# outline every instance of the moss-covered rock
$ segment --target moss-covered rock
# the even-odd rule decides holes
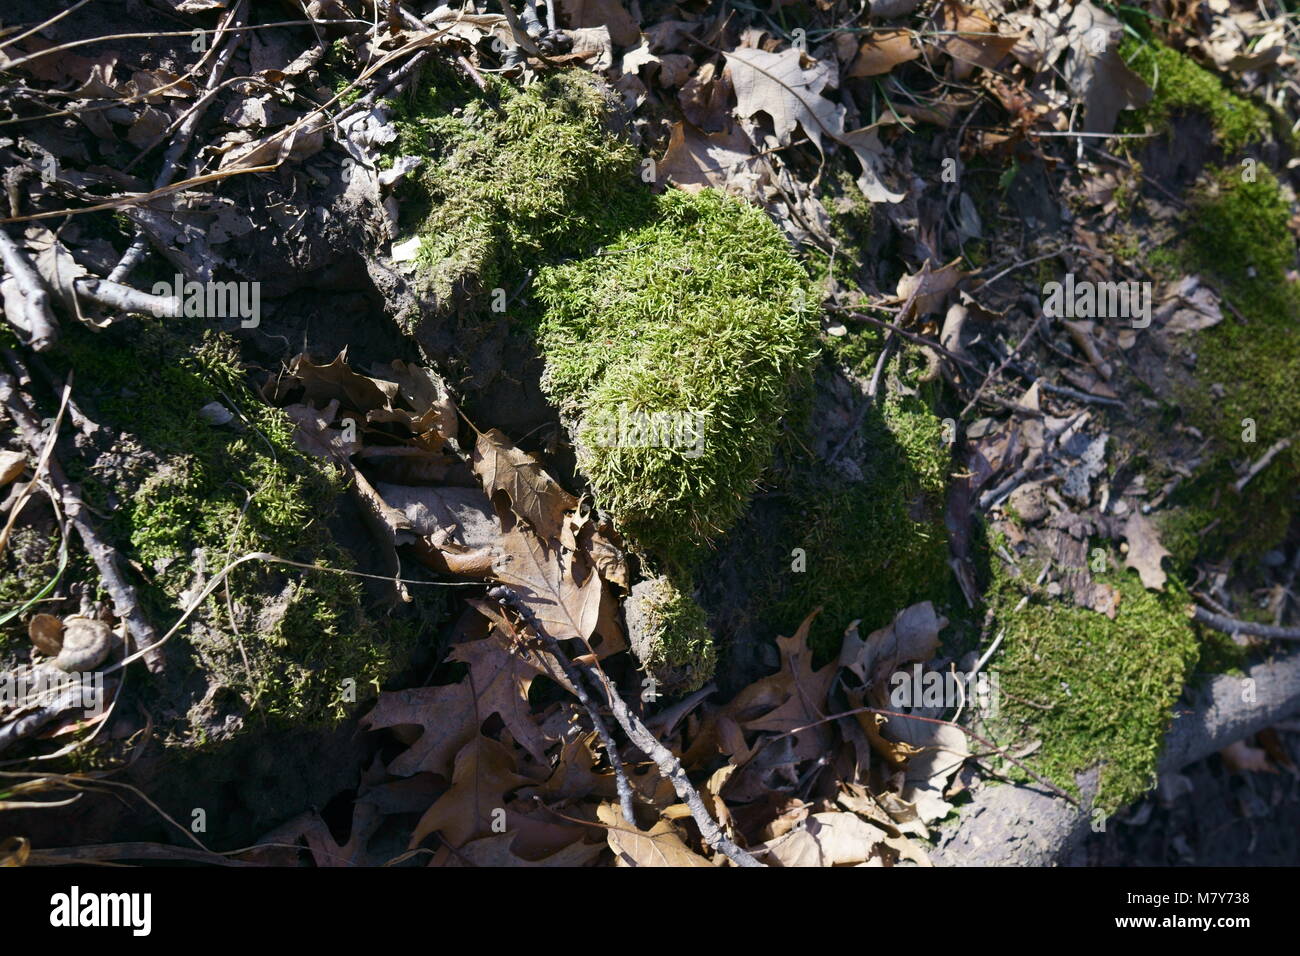
[[[667,577],[654,577],[635,584],[625,604],[629,641],[644,670],[654,680],[657,693],[669,695],[686,694],[698,689],[713,676],[716,654],[704,611],[694,600]]]
[[[87,470],[75,470],[89,501],[112,516],[106,531],[143,574],[142,600],[161,633],[227,561],[254,550],[309,564],[347,570],[353,564],[327,528],[341,488],[330,469],[296,449],[290,419],[251,393],[232,338],[211,332],[200,335],[139,317],[129,334],[115,329],[98,335],[73,330],[57,359],[76,369],[79,399],[112,436],[113,445]],[[409,622],[388,621],[381,627],[363,605],[363,589],[356,579],[337,573],[301,571],[250,562],[229,575],[229,604],[222,588],[207,599],[191,623],[174,640],[169,676],[178,680],[177,668],[190,669],[201,699],[171,696],[163,705],[190,707],[189,721],[169,730],[196,743],[257,720],[303,728],[331,723],[409,663],[417,633]],[[199,411],[215,401],[234,416],[226,425],[211,424]]]

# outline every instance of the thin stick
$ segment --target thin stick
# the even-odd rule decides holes
[[[881,328],[891,330],[897,334],[914,343],[933,350],[955,362],[978,371],[983,371],[975,363],[947,349],[940,344],[924,336],[904,330],[896,324],[861,313],[846,310],[831,306],[830,311],[840,312],[848,317],[858,321],[863,321]]]
[[[1230,635],[1239,633],[1271,639],[1300,641],[1300,627],[1284,627],[1239,620],[1212,612],[1200,607],[1195,607],[1194,620]]]
[[[740,867],[764,867],[763,863],[731,841],[713,819],[698,792],[691,783],[676,756],[663,745],[629,709],[602,671],[591,669],[580,663],[576,664],[594,685],[602,688],[617,721],[634,744],[657,765],[661,774],[671,783],[678,796],[687,806],[703,838],[708,845]]]
[[[1265,468],[1283,451],[1290,447],[1292,439],[1286,438],[1280,440],[1270,447],[1259,460],[1252,465],[1244,476],[1234,483],[1234,489],[1240,494],[1249,482]]]

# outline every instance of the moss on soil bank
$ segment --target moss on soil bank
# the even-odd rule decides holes
[[[1167,133],[1173,116],[1180,113],[1197,112],[1205,114],[1212,124],[1217,142],[1227,155],[1233,154],[1254,143],[1260,142],[1269,132],[1270,124],[1267,114],[1254,103],[1227,90],[1217,76],[1199,65],[1189,57],[1154,40],[1143,42],[1129,36],[1121,44],[1120,53],[1132,69],[1153,88],[1153,98],[1145,107],[1122,115],[1124,130],[1141,130],[1145,125]]]
[[[288,418],[250,392],[233,339],[215,332],[195,333],[139,317],[130,328],[98,334],[71,330],[57,359],[77,371],[77,396],[93,419],[118,436],[113,451],[90,473],[76,474],[90,503],[111,516],[107,531],[148,580],[141,594],[154,625],[164,632],[190,597],[233,556],[261,550],[289,559],[338,568],[351,567],[350,556],[335,543],[327,527],[340,489],[330,469],[297,450]],[[408,664],[417,633],[410,623],[390,620],[380,627],[363,606],[361,585],[347,575],[290,571],[253,562],[234,571],[228,580],[238,629],[233,626],[221,590],[209,597],[194,624],[172,640],[187,642],[191,666],[208,686],[207,700],[191,711],[188,734],[198,744],[212,730],[214,714],[303,727],[328,724],[348,712],[344,681],[354,680],[358,700],[368,698],[378,684]],[[198,413],[213,401],[235,413],[230,425],[213,426]]]
[[[1211,440],[1203,466],[1171,498],[1174,508],[1162,523],[1166,546],[1185,564],[1198,553],[1256,558],[1283,538],[1296,510],[1296,478],[1300,473],[1300,284],[1287,276],[1296,259],[1295,240],[1288,227],[1292,207],[1272,173],[1260,166],[1253,181],[1244,180],[1240,169],[1227,169],[1214,176],[1194,195],[1186,220],[1186,240],[1177,253],[1183,269],[1209,277],[1225,298],[1224,321],[1193,336],[1188,346],[1195,356],[1194,384],[1177,397],[1190,421]],[[1258,460],[1276,441],[1289,438],[1294,442],[1237,493],[1232,486],[1248,463]]]
[[[1003,649],[996,662],[1000,683],[999,741],[1016,750],[1028,740],[1041,740],[1041,748],[1029,760],[1030,765],[1068,791],[1077,794],[1075,775],[1096,765],[1101,769],[1096,805],[1108,813],[1143,794],[1154,784],[1157,758],[1175,703],[1201,655],[1201,647],[1187,613],[1191,601],[1172,577],[1164,592],[1148,592],[1133,571],[1112,571],[1097,578],[1117,588],[1122,596],[1114,622],[1100,613],[1054,600],[1022,580],[1013,579],[997,561],[987,598],[994,615],[994,633],[1005,633]],[[1015,610],[1026,595],[1030,600],[1023,609]]]

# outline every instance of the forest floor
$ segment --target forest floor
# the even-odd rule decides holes
[[[1300,13],[1294,3],[953,0],[758,4],[648,0],[440,6],[352,0],[156,0],[72,4],[62,15],[16,0],[0,28],[0,263],[0,862],[139,861],[305,865],[929,865],[997,788],[1018,787],[1072,807],[1092,832],[1047,858],[1096,865],[1288,864],[1300,861],[1296,640],[1300,640],[1300,212]],[[1231,686],[1240,698],[1219,726],[1245,727],[1180,768],[1161,763],[1175,714],[1196,716],[1200,691]]]

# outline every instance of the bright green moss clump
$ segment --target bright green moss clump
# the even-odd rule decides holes
[[[620,233],[601,255],[540,270],[534,292],[543,309],[535,335],[547,364],[542,386],[572,426],[580,469],[631,540],[650,555],[684,565],[701,545],[729,527],[739,517],[770,456],[786,408],[790,381],[814,358],[816,329],[806,275],[778,230],[762,212],[709,190],[694,196],[674,190],[658,197],[645,223]]]
[[[1021,610],[1014,610],[1021,599],[1034,590],[1007,576],[996,561],[995,578],[988,596],[995,615],[995,631],[1005,631],[1004,648],[996,662],[1001,692],[998,726],[1017,740],[1040,739],[1043,747],[1028,761],[1034,768],[1070,792],[1077,792],[1074,775],[1099,764],[1100,776],[1096,805],[1109,812],[1131,801],[1152,787],[1161,743],[1177,699],[1199,656],[1199,645],[1187,614],[1188,598],[1172,579],[1164,592],[1147,592],[1134,572],[1113,572],[1100,578],[1120,590],[1122,598],[1114,621],[1099,613],[1037,595]]]
[[[1167,129],[1172,115],[1192,111],[1207,114],[1220,146],[1230,155],[1250,144],[1262,140],[1271,127],[1266,114],[1253,103],[1226,90],[1218,78],[1186,56],[1156,41],[1143,43],[1127,37],[1121,47],[1121,54],[1133,70],[1152,86],[1154,93],[1152,101],[1129,118],[1129,128],[1138,128],[1147,123]]]

